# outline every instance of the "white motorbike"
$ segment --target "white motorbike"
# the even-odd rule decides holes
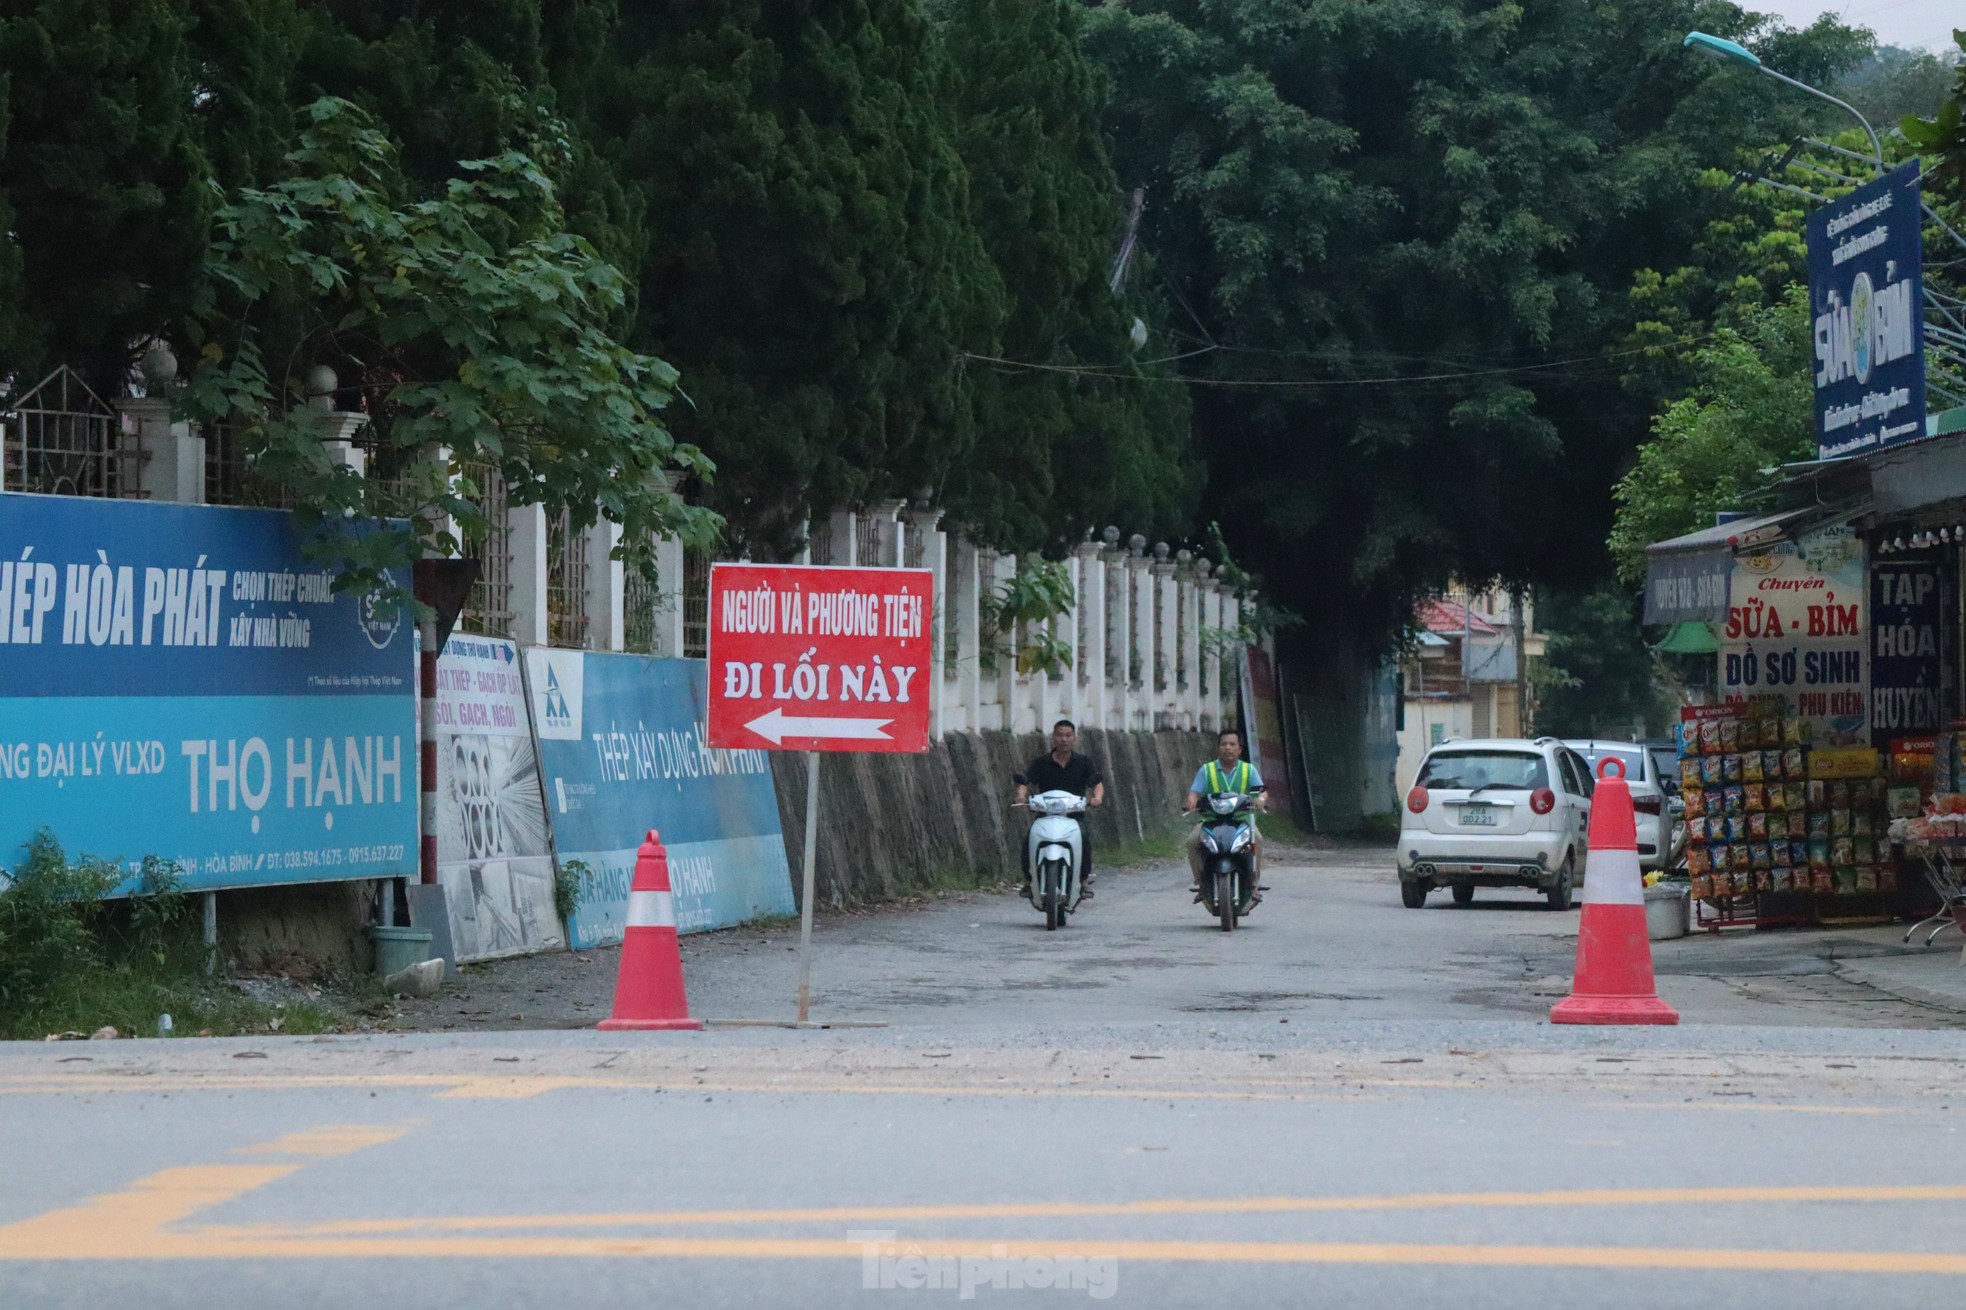
[[[1030,874],[1030,898],[1034,907],[1044,912],[1048,931],[1067,926],[1069,915],[1077,910],[1082,892],[1081,874],[1083,832],[1076,818],[1088,808],[1085,798],[1068,792],[1056,790],[1032,795],[1025,804],[1034,816],[1027,837]]]
[[[1239,919],[1251,912],[1260,890],[1253,865],[1255,834],[1253,823],[1254,793],[1218,793],[1202,797],[1200,846],[1202,854],[1201,895],[1208,912],[1218,917],[1222,930],[1233,931]]]

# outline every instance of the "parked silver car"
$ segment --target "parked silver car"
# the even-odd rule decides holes
[[[1639,742],[1592,739],[1572,739],[1564,743],[1587,761],[1594,778],[1598,776],[1603,759],[1613,757],[1623,765],[1633,803],[1640,868],[1646,872],[1668,869],[1672,863],[1674,817],[1670,802],[1677,799],[1677,787],[1667,785],[1670,775],[1662,774],[1652,750]]]

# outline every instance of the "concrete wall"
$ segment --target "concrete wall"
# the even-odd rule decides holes
[[[938,880],[966,880],[991,871],[1014,877],[1027,823],[1024,811],[1011,809],[1012,777],[1046,748],[1039,734],[955,733],[922,755],[843,754],[822,756],[817,865],[818,904],[835,906],[878,901],[925,888]],[[1097,759],[1107,779],[1107,803],[1091,815],[1096,870],[1101,853],[1169,831],[1195,769],[1213,753],[1212,735],[1197,731],[1129,732],[1086,729],[1079,748]],[[804,754],[774,754],[774,774],[795,890],[800,887],[806,780]]]

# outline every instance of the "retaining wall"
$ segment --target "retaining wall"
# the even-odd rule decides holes
[[[994,872],[1015,876],[1027,822],[1024,811],[1011,809],[1012,776],[1048,747],[1045,736],[996,733],[955,734],[921,755],[841,754],[822,756],[817,862],[817,903],[837,906],[889,899],[936,883]],[[1169,831],[1196,768],[1213,754],[1213,735],[1206,732],[1082,731],[1079,749],[1095,757],[1107,779],[1106,805],[1090,813],[1096,870],[1101,853]],[[790,752],[773,754],[774,777],[796,894],[801,885],[807,757]]]

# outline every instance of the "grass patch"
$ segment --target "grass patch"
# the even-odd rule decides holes
[[[169,862],[146,859],[136,895],[112,901],[103,897],[124,879],[115,865],[85,857],[72,863],[51,834],[43,831],[30,842],[25,857],[10,878],[0,878],[0,1038],[35,1039],[62,1032],[90,1033],[109,1025],[125,1036],[157,1034],[159,1015],[171,1014],[174,1032],[183,1036],[206,1030],[218,1035],[277,1031],[314,1034],[346,1026],[331,1006],[298,999],[279,1001],[257,998],[225,979],[208,977],[194,900],[182,890],[179,869]]]

